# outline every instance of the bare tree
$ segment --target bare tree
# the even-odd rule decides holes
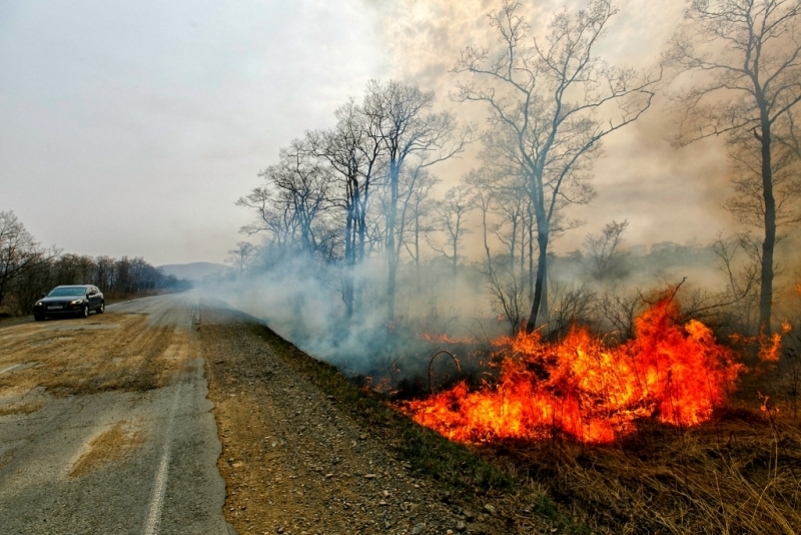
[[[235,268],[237,268],[240,274],[244,273],[254,259],[257,253],[256,247],[250,242],[241,241],[237,243],[236,248],[228,251],[228,256],[225,261],[232,264]]]
[[[25,228],[12,211],[0,211],[0,305],[3,305],[7,289],[11,282],[27,270],[44,260],[45,251],[29,232]]]
[[[383,146],[375,127],[352,99],[334,112],[338,122],[333,130],[306,134],[316,155],[325,160],[330,168],[334,177],[340,178],[333,187],[332,202],[345,212],[344,239],[344,250],[345,270],[342,295],[348,319],[353,316],[355,295],[354,266],[364,259],[367,228],[367,211],[375,177],[379,169]]]
[[[546,40],[529,39],[529,26],[518,13],[521,4],[506,0],[500,9],[489,14],[490,25],[499,33],[500,46],[492,51],[469,47],[463,50],[455,71],[472,74],[471,81],[461,84],[456,99],[486,103],[491,113],[491,131],[485,136],[485,159],[490,165],[503,166],[507,173],[518,173],[525,182],[538,235],[530,237],[530,248],[537,244],[537,266],[532,308],[526,327],[529,332],[548,318],[540,317],[547,308],[546,290],[548,246],[559,208],[569,203],[585,203],[592,199],[594,193],[588,181],[593,161],[600,155],[600,142],[604,137],[636,120],[651,105],[655,80],[637,74],[633,69],[610,66],[594,55],[594,50],[609,21],[617,12],[608,0],[593,0],[588,7],[573,14],[564,11],[553,17]]]
[[[415,264],[416,286],[417,292],[421,293],[421,252],[420,245],[422,239],[434,230],[434,224],[431,220],[433,211],[433,203],[429,198],[432,187],[440,181],[426,170],[418,170],[419,175],[413,182],[413,187],[409,189],[407,196],[408,200],[405,204],[406,210],[406,218],[411,220],[408,225],[412,228],[404,234],[403,245]]]
[[[427,235],[427,240],[431,248],[445,257],[451,264],[454,284],[457,276],[458,263],[460,255],[460,246],[464,237],[469,231],[465,224],[465,216],[475,207],[472,192],[464,186],[456,186],[448,190],[443,199],[434,205],[434,228],[440,231],[444,236],[444,243],[440,243],[435,236]]]
[[[394,320],[397,270],[402,242],[398,235],[399,225],[399,204],[401,200],[401,176],[410,159],[416,160],[412,167],[425,168],[449,158],[462,151],[466,138],[456,136],[456,124],[453,116],[447,112],[433,113],[434,93],[421,91],[417,86],[404,84],[398,81],[390,81],[385,84],[373,81],[368,84],[364,111],[381,139],[387,161],[388,194],[386,206],[386,243],[385,250],[388,271],[386,291],[387,321]]]
[[[325,214],[331,206],[329,170],[322,166],[307,140],[295,140],[289,147],[281,150],[278,163],[267,168],[259,173],[266,185],[252,189],[250,194],[237,200],[237,205],[252,208],[259,214],[260,220],[257,224],[244,227],[243,231],[249,234],[268,231],[275,243],[287,250],[297,247],[297,252],[309,254],[324,250],[327,234]]]
[[[493,187],[498,181],[488,175],[486,168],[475,171],[471,171],[464,180],[474,190],[473,204],[481,213],[482,227],[482,241],[486,257],[485,262],[485,273],[488,283],[488,288],[493,297],[493,305],[509,323],[511,334],[515,333],[519,327],[525,308],[524,302],[525,286],[523,279],[516,271],[515,248],[518,225],[522,213],[518,204],[511,202],[520,197],[508,196],[509,189]],[[494,233],[510,252],[494,256],[490,246],[489,235]],[[493,224],[488,220],[495,215],[496,206],[502,207],[501,213],[512,216],[500,224]],[[507,235],[498,230],[510,221],[511,234]],[[502,210],[511,205],[518,207],[509,211]]]
[[[291,209],[291,205],[283,201],[277,190],[269,184],[252,189],[248,195],[241,197],[236,201],[236,205],[254,210],[258,215],[259,219],[255,222],[242,227],[239,232],[249,235],[265,233],[269,236],[266,246],[281,252],[286,252],[291,246],[292,238],[295,234],[296,224]]]
[[[600,281],[608,278],[614,274],[620,274],[622,256],[619,247],[621,243],[623,233],[629,225],[628,219],[620,223],[613,221],[605,225],[599,234],[588,234],[584,242],[590,264],[590,270],[593,277]]]
[[[777,129],[801,99],[801,0],[693,0],[687,4],[684,22],[673,39],[666,59],[682,73],[703,74],[693,78],[694,84],[674,95],[682,111],[681,132],[675,142],[680,146],[711,136],[726,135],[730,142],[741,147],[747,138],[756,140],[757,149],[755,175],[758,179],[747,187],[758,186],[746,196],[755,199],[753,193],[759,193],[757,212],[765,235],[762,242],[759,308],[759,322],[762,332],[770,334],[774,271],[774,251],[777,235],[776,165]],[[738,202],[739,208],[750,208]]]

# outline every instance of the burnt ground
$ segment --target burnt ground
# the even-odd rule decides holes
[[[380,534],[512,533],[495,487],[504,485],[504,476],[459,446],[453,445],[412,424],[366,392],[355,389],[333,368],[312,360],[265,327],[254,324],[247,316],[204,307],[200,335],[223,452],[218,464],[227,485],[226,518],[242,534]],[[557,532],[541,523],[542,532]]]

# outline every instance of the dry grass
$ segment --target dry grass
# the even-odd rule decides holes
[[[0,417],[12,415],[25,415],[34,413],[43,408],[45,404],[43,400],[38,399],[36,400],[31,400],[22,402],[18,402],[7,406],[0,407]]]
[[[38,386],[46,387],[53,395],[88,394],[113,390],[144,391],[164,386],[190,357],[188,333],[169,325],[155,326],[147,325],[147,316],[108,313],[84,319],[72,319],[15,325],[0,330],[0,369],[19,363],[37,363],[31,367],[0,374],[0,391],[30,390]]]
[[[127,456],[136,448],[147,440],[144,432],[133,428],[127,422],[118,422],[117,424],[96,436],[89,442],[85,451],[73,464],[69,473],[69,477],[81,477],[95,471],[105,465]]]
[[[763,533],[795,535],[801,530],[801,431],[795,424],[755,411],[740,410],[719,415],[715,422],[698,428],[681,430],[652,425],[614,447],[590,447],[559,440],[526,447],[508,445],[501,451],[487,452],[512,460],[520,476],[545,487],[562,511],[598,533],[633,534],[740,534]]]

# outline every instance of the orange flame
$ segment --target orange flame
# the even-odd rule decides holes
[[[717,343],[708,327],[694,320],[681,327],[677,322],[679,306],[669,299],[663,299],[635,320],[636,339],[611,349],[586,330],[573,328],[564,341],[557,344],[544,343],[537,332],[500,340],[498,344],[508,349],[501,358],[499,380],[472,392],[465,382],[425,399],[401,403],[400,408],[420,424],[431,428],[452,440],[467,443],[477,443],[503,439],[538,440],[561,432],[584,442],[607,443],[633,431],[638,418],[653,417],[664,423],[680,426],[698,424],[709,419],[714,409],[724,402],[743,366],[734,362],[730,351]]]
[[[759,357],[762,362],[778,362],[780,358],[782,335],[788,334],[792,328],[789,322],[785,321],[782,324],[782,333],[775,333],[770,336],[761,335],[758,337],[759,345]]]

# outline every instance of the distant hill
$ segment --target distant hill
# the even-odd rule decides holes
[[[208,262],[193,262],[195,263],[165,265],[159,266],[160,270],[167,275],[173,275],[180,279],[193,280],[198,281],[210,277],[225,275],[230,272],[232,268],[230,266]]]

